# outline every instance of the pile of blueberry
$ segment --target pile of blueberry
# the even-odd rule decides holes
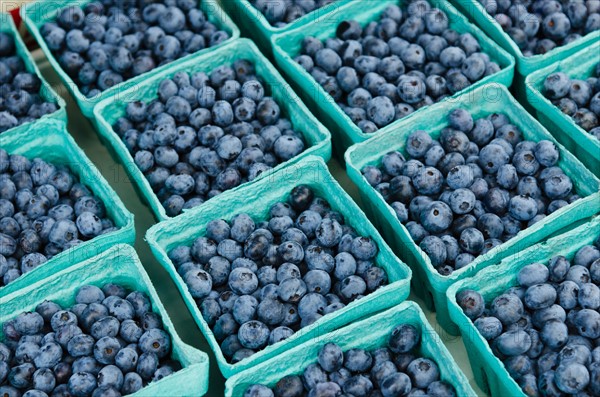
[[[144,292],[130,291],[120,285],[106,284],[101,288],[89,284],[78,289],[73,307],[65,309],[55,302],[45,301],[37,306],[34,312],[24,312],[2,325],[4,341],[0,343],[0,396],[51,397],[118,397],[135,393],[151,382],[158,381],[182,368],[180,363],[171,359],[171,337],[164,331],[161,317],[152,311],[151,303]]]
[[[182,71],[161,82],[158,91],[158,98],[146,103],[139,101],[132,102],[127,105],[125,117],[119,118],[113,126],[116,133],[120,135],[132,155],[137,166],[145,175],[169,216],[178,215],[182,210],[196,206],[225,191],[257,178],[262,173],[300,154],[306,147],[301,133],[294,130],[291,122],[283,116],[280,106],[268,93],[268,89],[255,74],[254,64],[247,60],[237,60],[231,65],[220,65],[208,75],[203,72],[189,74]]]
[[[78,178],[66,167],[52,164],[38,158],[32,160],[20,155],[10,155],[0,147],[0,287],[8,284],[22,275],[34,269],[61,252],[96,236],[116,230],[111,220],[107,218],[104,204],[84,185],[78,182]]]
[[[447,15],[424,0],[412,0],[405,9],[391,5],[384,10],[379,19],[364,26],[353,20],[344,21],[338,25],[335,38],[329,38],[323,42],[313,37],[306,37],[302,44],[302,54],[295,59],[325,90],[357,126],[365,133],[372,133],[424,106],[432,104],[460,91],[486,76],[496,73],[501,69],[487,54],[483,53],[477,40],[469,33],[461,34],[450,28]]]
[[[574,192],[572,180],[557,166],[560,154],[556,145],[547,139],[536,142],[524,140],[522,132],[503,114],[496,113],[474,120],[469,112],[463,109],[456,109],[449,114],[449,126],[441,130],[439,138],[433,139],[426,131],[418,130],[410,134],[406,141],[406,153],[411,157],[407,161],[401,152],[388,152],[378,166],[365,166],[362,171],[364,177],[384,198],[394,210],[398,218],[406,227],[412,238],[429,257],[433,266],[444,276],[466,266],[476,258],[515,236],[519,232],[579,198]]]
[[[408,396],[455,397],[456,392],[453,386],[440,379],[440,371],[434,359],[423,357],[418,353],[422,331],[410,324],[399,324],[390,335],[386,347],[369,351],[355,347],[344,352],[336,343],[326,343],[318,353],[318,362],[308,366],[301,375],[288,375],[279,380],[272,390],[262,385],[252,385],[246,391],[243,397],[285,397],[318,396],[381,396],[385,397]]]
[[[43,38],[63,69],[75,82],[83,94],[89,97],[95,97],[103,91],[131,78],[142,74],[182,57],[221,43],[229,38],[229,33],[220,29],[207,19],[207,15],[198,7],[199,0],[169,0],[158,2],[139,0],[126,1],[114,0],[100,0],[88,3],[82,8],[78,5],[70,5],[58,11],[56,21],[43,24],[41,31]]]
[[[26,71],[23,61],[17,54],[13,36],[0,31],[0,133],[19,125],[38,119],[47,114],[55,112],[58,108],[57,103],[47,102],[39,95],[42,81],[35,75]]]
[[[473,290],[465,290],[457,293],[457,300],[464,312],[474,323],[481,335],[487,340],[494,354],[502,360],[507,371],[528,396],[562,396],[566,395],[589,396],[600,396],[600,239],[595,244],[581,247],[571,260],[561,256],[554,256],[547,264],[533,263],[522,268],[517,277],[518,285],[509,289],[494,299],[488,306],[481,294]]]
[[[282,341],[304,327],[370,293],[388,282],[386,272],[374,263],[378,250],[376,243],[371,238],[359,236],[353,228],[345,223],[342,214],[331,209],[327,201],[318,197],[306,185],[299,185],[292,190],[287,202],[278,202],[269,209],[269,220],[256,223],[248,214],[235,215],[230,222],[216,219],[207,224],[205,236],[197,238],[191,246],[178,246],[169,255],[217,340],[221,343],[222,353],[233,362],[238,362],[269,345]]]
[[[264,0],[250,0],[251,4],[262,13],[270,24],[278,28],[284,27],[288,24],[300,18],[309,13],[334,2],[335,0],[284,0],[280,1]]]
[[[570,43],[589,33],[600,30],[600,4],[597,0],[577,1],[533,0],[479,0],[486,10],[512,39],[526,57],[547,53],[553,49]]]
[[[543,94],[549,99],[565,114],[571,117],[576,124],[596,138],[600,140],[600,63],[595,68],[595,77],[591,77],[585,80],[575,79],[571,79],[566,73],[558,72],[550,74],[544,81]]]

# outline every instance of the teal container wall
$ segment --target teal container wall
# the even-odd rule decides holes
[[[133,216],[125,207],[120,199],[92,162],[88,159],[69,134],[64,123],[58,120],[46,119],[33,124],[28,129],[11,132],[7,134],[0,135],[1,148],[7,150],[9,154],[19,154],[31,159],[38,157],[55,164],[66,165],[106,206],[107,214],[119,229],[115,231],[102,235],[71,248],[55,256],[35,269],[25,274],[6,286],[0,289],[0,298],[35,282],[48,277],[72,265],[104,251],[108,248],[118,243],[134,244],[135,235]]]
[[[83,94],[72,78],[63,70],[55,56],[46,44],[40,30],[44,23],[55,21],[57,12],[64,7],[71,5],[78,5],[82,7],[94,0],[55,0],[51,1],[39,0],[25,5],[21,9],[21,15],[28,29],[43,51],[49,62],[77,103],[81,111],[87,118],[91,118],[94,106],[102,100],[119,98],[126,91],[135,87],[157,73],[168,68],[182,63],[198,54],[208,53],[221,46],[238,38],[239,30],[220,6],[217,0],[199,0],[199,6],[205,13],[209,21],[230,34],[230,38],[218,46],[207,48],[174,61],[168,64],[160,66],[151,71],[135,77],[104,91],[99,95],[89,98]]]
[[[472,289],[481,293],[487,303],[510,287],[517,285],[517,274],[522,267],[535,262],[547,264],[549,259],[557,255],[562,255],[571,260],[577,250],[583,246],[591,244],[600,236],[600,216],[595,219],[572,230],[567,233],[559,235],[520,253],[506,258],[499,265],[485,269],[476,276],[457,283],[448,289],[447,293],[450,315],[459,328],[464,340],[467,351],[477,384],[487,393],[494,397],[512,396],[516,397],[525,396],[518,385],[508,373],[503,363],[493,353],[487,341],[481,336],[471,320],[465,316],[456,299],[456,294],[465,289]]]
[[[8,34],[14,37],[16,53],[23,61],[25,68],[28,72],[36,75],[41,81],[40,96],[46,101],[58,104],[58,110],[39,119],[40,120],[53,119],[67,122],[66,106],[65,102],[56,92],[42,76],[36,64],[28,50],[19,33],[10,14],[2,12],[0,12],[0,31]],[[12,128],[1,134],[3,134],[21,131],[30,129],[37,120]],[[0,135],[0,144],[3,138]]]
[[[303,37],[313,36],[323,40],[329,37],[335,37],[337,25],[344,20],[354,19],[363,25],[369,22],[377,20],[385,8],[390,4],[403,5],[409,3],[405,0],[362,0],[350,2],[339,7],[334,14],[328,15],[324,21],[317,20],[307,24],[302,27],[273,37],[275,59],[277,64],[310,107],[331,131],[333,135],[335,154],[341,158],[346,148],[353,144],[364,141],[375,136],[386,134],[397,127],[400,121],[396,121],[373,134],[364,134],[341,109],[334,100],[293,58],[300,54]],[[445,102],[452,102],[456,96],[489,82],[497,82],[507,86],[511,85],[514,73],[514,58],[495,44],[445,0],[430,0],[431,4],[447,13],[450,23],[450,27],[462,33],[468,32],[478,39],[482,49],[486,53],[502,67],[501,71],[485,78],[453,96],[433,105],[419,109],[402,120],[414,118],[427,108],[436,108]]]
[[[430,358],[438,364],[440,371],[441,379],[453,385],[456,391],[456,395],[461,397],[476,396],[465,377],[437,334],[427,321],[421,309],[413,302],[405,302],[400,305],[361,321],[349,325],[298,346],[286,352],[280,356],[268,362],[230,378],[226,383],[225,397],[232,397],[242,396],[246,389],[253,384],[260,384],[272,387],[282,378],[287,375],[302,374],[304,369],[310,364],[317,362],[318,351],[326,344],[332,342],[340,346],[344,351],[354,348],[359,348],[369,350],[386,347],[391,333],[395,327],[401,324],[411,324],[421,330],[421,343],[417,353],[424,357]]]
[[[556,72],[562,72],[575,79],[585,79],[595,75],[595,69],[600,62],[600,38],[595,44],[543,69],[537,71],[529,75],[526,80],[527,100],[535,109],[538,118],[556,138],[560,142],[589,168],[595,175],[600,177],[600,141],[577,125],[571,118],[563,113],[543,95],[543,85],[547,76]]]
[[[370,219],[380,227],[384,236],[390,243],[399,257],[407,262],[414,271],[413,289],[431,308],[436,310],[439,323],[449,333],[456,334],[458,330],[448,315],[445,293],[448,287],[459,280],[471,276],[483,268],[497,264],[503,258],[528,247],[557,232],[573,223],[590,217],[600,211],[600,181],[571,154],[559,144],[560,158],[559,165],[573,181],[576,191],[584,198],[552,214],[541,221],[522,231],[515,237],[478,258],[469,265],[446,276],[439,274],[432,265],[428,257],[413,241],[404,225],[398,220],[393,210],[379,193],[365,181],[360,171],[365,165],[379,165],[382,155],[393,150],[398,150],[407,155],[404,149],[407,136],[412,132],[419,129],[429,132],[432,137],[437,138],[441,129],[447,126],[447,116],[453,109],[462,108],[469,109],[475,118],[484,117],[492,113],[504,113],[522,132],[525,139],[536,141],[544,139],[555,141],[542,125],[523,109],[503,85],[491,84],[479,88],[463,95],[453,102],[447,102],[437,108],[431,107],[415,117],[397,124],[396,129],[350,148],[346,154],[347,170],[350,179],[357,185]]]
[[[295,346],[338,328],[398,304],[408,297],[411,273],[410,269],[396,257],[364,214],[327,171],[326,165],[321,158],[310,156],[297,164],[283,169],[255,183],[241,189],[237,192],[225,192],[216,200],[211,200],[201,207],[193,209],[183,215],[156,225],[147,232],[146,238],[154,254],[173,279],[194,319],[214,352],[221,371],[226,378],[277,356]],[[375,263],[387,272],[389,284],[336,312],[325,316],[311,325],[304,328],[283,342],[268,347],[234,365],[228,362],[221,351],[219,344],[201,314],[181,277],[168,257],[168,252],[180,245],[191,245],[195,238],[205,235],[205,229],[208,222],[215,219],[231,219],[235,214],[248,213],[255,221],[267,219],[270,207],[277,202],[286,200],[293,188],[301,183],[311,187],[317,196],[326,199],[333,209],[341,213],[348,224],[355,228],[359,235],[372,237],[378,245],[379,251]]]
[[[331,156],[331,135],[308,110],[277,71],[250,40],[239,39],[208,54],[196,56],[154,75],[132,90],[124,92],[117,100],[108,99],[98,104],[94,111],[96,127],[102,139],[108,145],[129,174],[142,198],[149,204],[155,215],[160,220],[170,219],[146,178],[135,164],[133,158],[120,137],[113,130],[112,125],[117,119],[125,114],[125,109],[128,102],[139,100],[146,102],[156,98],[160,81],[181,71],[192,73],[202,71],[208,72],[221,65],[229,64],[238,59],[247,59],[254,62],[257,74],[266,83],[267,89],[281,107],[282,115],[289,118],[295,129],[303,134],[307,148],[303,153],[263,174],[256,180],[267,177],[272,173],[295,163],[309,155],[317,155],[328,161]],[[249,184],[244,184],[231,190],[236,191]]]
[[[29,285],[20,291],[0,298],[0,324],[4,323],[22,312],[35,310],[36,306],[46,300],[51,300],[66,308],[75,304],[75,295],[79,287],[86,285],[94,285],[100,287],[108,283],[119,284],[129,289],[143,292],[148,295],[152,304],[152,311],[160,315],[165,329],[172,337],[172,358],[181,362],[183,369],[157,382],[153,382],[146,387],[131,395],[136,397],[177,396],[202,396],[208,391],[208,380],[209,362],[206,354],[184,343],[178,335],[150,280],[132,247],[127,245],[116,245],[101,254],[74,265],[43,280]],[[3,333],[0,329],[0,340]]]

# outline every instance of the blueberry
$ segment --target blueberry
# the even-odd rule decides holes
[[[504,324],[511,324],[519,320],[522,316],[524,312],[524,308],[520,299],[516,296],[512,294],[502,294],[494,299],[491,305],[491,313],[496,317]]]
[[[573,186],[571,181],[569,177],[561,173],[550,177],[544,180],[543,185],[543,189],[547,197],[551,199],[560,199],[564,198],[568,196],[572,190]]]
[[[408,104],[415,104],[421,101],[425,98],[426,92],[426,86],[424,81],[418,77],[414,76],[404,75],[399,79],[398,86],[398,95],[402,101]]]
[[[499,352],[507,356],[516,356],[525,353],[531,346],[531,338],[527,332],[520,330],[508,331],[503,333],[495,339],[494,343]]]
[[[467,316],[472,319],[476,319],[481,316],[485,308],[485,304],[482,296],[477,291],[471,290],[465,290],[458,293],[456,297],[459,304]]]
[[[319,363],[324,370],[328,372],[333,372],[338,370],[342,367],[344,359],[343,351],[340,348],[340,347],[333,343],[328,343],[323,346],[319,352],[318,359]]]
[[[600,258],[600,251],[597,247],[590,245],[586,245],[579,249],[575,254],[573,261],[573,265],[583,266],[589,268],[592,263],[597,259]]]
[[[268,325],[274,325],[280,323],[283,319],[285,315],[284,310],[284,306],[279,302],[275,299],[263,299],[259,304],[257,312],[258,318],[259,320]]]
[[[553,304],[556,299],[557,295],[556,291],[553,287],[548,284],[536,284],[529,287],[526,292],[523,301],[527,307],[533,310],[537,310],[542,309],[548,307]]]
[[[183,276],[187,286],[192,296],[196,298],[201,298],[205,296],[210,292],[212,285],[212,279],[210,275],[206,272],[200,269],[190,270]]]
[[[425,252],[431,261],[432,265],[436,267],[442,266],[446,261],[447,255],[446,247],[441,239],[435,236],[427,236],[421,241],[419,245],[421,249]]]

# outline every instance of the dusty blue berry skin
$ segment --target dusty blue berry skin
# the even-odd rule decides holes
[[[446,275],[471,263],[479,256],[495,249],[519,233],[577,199],[571,179],[558,167],[560,154],[555,143],[549,140],[533,141],[526,140],[524,134],[504,114],[496,113],[476,119],[465,109],[458,108],[448,113],[448,126],[438,132],[417,130],[407,135],[404,151],[385,153],[378,163],[365,166],[361,171],[368,183],[378,191],[392,208],[410,236],[440,273]],[[453,239],[445,241],[445,251],[438,240],[442,237]]]
[[[584,245],[567,257],[558,255],[543,263],[532,263],[521,267],[515,279],[515,286],[496,296],[483,296],[476,291],[461,291],[456,297],[466,314],[473,319],[478,332],[488,341],[492,350],[503,362],[509,373],[526,392],[537,386],[546,393],[596,393],[597,386],[592,379],[597,373],[597,365],[594,361],[595,338],[600,335],[600,315],[596,312],[600,304],[600,290],[597,278],[591,278],[587,270],[595,263],[600,253],[596,245]],[[472,305],[464,304],[475,301],[484,303],[479,305],[483,309],[472,315]],[[464,299],[467,294],[471,296],[470,300]]]
[[[353,348],[344,350],[336,344],[331,342],[323,345],[314,359],[299,375],[289,375],[282,378],[273,385],[271,389],[260,384],[250,385],[243,396],[303,395],[339,395],[342,391],[356,395],[362,395],[366,392],[372,392],[381,395],[414,395],[409,393],[412,387],[419,387],[413,390],[428,390],[430,394],[442,396],[455,395],[455,390],[452,385],[440,380],[440,369],[434,358],[422,357],[419,351],[421,331],[412,324],[398,324],[390,334],[387,343],[383,343],[381,349],[365,350],[361,348]]]
[[[103,396],[117,396],[137,391],[152,381],[161,379],[181,369],[180,363],[171,359],[171,337],[162,328],[160,317],[151,311],[150,301],[144,292],[136,291],[129,292],[125,287],[115,284],[106,284],[101,288],[94,285],[84,285],[77,290],[74,299],[75,305],[64,310],[55,302],[45,301],[38,305],[35,312],[21,313],[5,325],[4,339],[0,346],[0,379],[7,380],[15,392],[36,396],[58,395]],[[132,302],[135,308],[130,319],[123,319],[123,310],[119,309],[123,302]],[[13,395],[13,391],[2,385],[4,391]],[[155,317],[155,321],[149,321],[149,317]],[[135,328],[139,331],[134,337]]]
[[[374,21],[367,25],[354,20],[345,20],[338,24],[335,37],[322,41],[314,37],[307,37],[302,41],[300,53],[295,59],[325,90],[363,133],[371,134],[422,107],[435,103],[449,95],[456,93],[487,76],[500,70],[499,65],[482,51],[477,41],[471,34],[461,34],[449,28],[447,15],[439,9],[413,14],[409,6],[397,8],[394,19],[382,14]],[[452,43],[445,39],[452,37]]]
[[[0,287],[12,282],[23,274],[33,270],[63,251],[103,234],[117,229],[107,216],[102,202],[85,186],[80,183],[77,177],[66,166],[49,163],[39,158],[31,160],[23,156],[9,153],[0,148],[3,172],[0,185],[0,254],[3,259],[0,263]],[[9,266],[8,260],[14,265]]]
[[[581,80],[574,76],[570,76],[560,71],[549,74],[544,80],[542,94],[547,98],[565,114],[571,118],[573,122],[596,138],[600,136],[598,128],[600,124],[600,85],[596,82],[600,75],[600,71],[597,67],[592,73],[591,79]],[[585,6],[578,4],[573,4],[568,6],[571,13],[567,12],[566,14],[556,13],[563,16],[555,20],[556,15],[543,22],[552,23],[558,21],[568,21],[572,18],[591,21],[596,21],[593,30],[599,30],[598,20],[598,10],[588,11]],[[539,161],[552,162],[555,157],[556,149],[547,143],[537,148],[536,154],[539,154]],[[571,26],[572,30],[580,29],[582,25]]]
[[[236,362],[290,337],[296,332],[343,308],[354,301],[388,284],[388,274],[377,265],[378,247],[376,241],[367,236],[360,236],[346,221],[344,216],[323,199],[309,185],[299,185],[292,190],[285,200],[276,203],[266,209],[266,217],[263,221],[244,213],[234,215],[229,219],[220,219],[209,222],[203,236],[195,239],[190,246],[174,247],[169,255],[198,305],[203,317],[213,331],[227,359]],[[397,156],[390,156],[389,167],[399,166]]]
[[[0,38],[0,78],[0,86],[2,86],[2,99],[0,103],[0,134],[18,125],[34,120],[58,110],[57,103],[49,102],[40,96],[41,80],[35,75],[25,70],[24,63],[16,53],[14,37],[8,33],[2,32]]]
[[[254,63],[244,59],[238,59],[230,65],[223,65],[211,71],[191,74],[181,72],[160,82],[156,98],[148,103],[137,101],[126,104],[125,116],[118,119],[112,127],[123,139],[138,168],[145,176],[169,216],[176,216],[184,210],[197,206],[225,191],[256,179],[280,164],[297,157],[309,147],[301,131],[295,131],[293,123],[283,115],[279,103],[268,95],[269,88],[255,72]]]
[[[83,94],[89,97],[93,97],[105,90],[131,78],[150,71],[157,67],[187,55],[218,44],[229,38],[229,33],[209,22],[205,13],[199,9],[191,9],[181,1],[168,6],[151,4],[130,5],[126,4],[115,4],[92,7],[69,6],[59,10],[56,21],[45,23],[41,28],[41,34],[63,69],[72,77]]]

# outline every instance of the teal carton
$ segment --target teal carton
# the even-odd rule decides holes
[[[373,316],[351,324],[307,342],[288,351],[276,358],[235,376],[229,379],[226,383],[225,397],[242,396],[246,389],[253,384],[259,384],[271,387],[275,386],[276,382],[287,375],[301,375],[307,366],[316,362],[319,351],[326,343],[335,343],[341,347],[343,351],[355,348],[370,350],[386,347],[391,333],[395,327],[401,324],[410,324],[421,330],[421,343],[418,354],[433,360],[439,365],[441,380],[453,385],[456,391],[456,395],[461,397],[476,396],[476,394],[437,334],[428,322],[419,306],[413,302],[405,302],[393,308]]]
[[[0,147],[10,154],[19,154],[31,159],[38,157],[53,163],[67,166],[106,206],[107,214],[114,223],[118,230],[97,237],[64,251],[33,270],[23,275],[5,287],[0,288],[0,298],[65,269],[72,265],[104,251],[108,248],[118,243],[126,243],[133,244],[135,237],[135,232],[133,216],[125,207],[120,199],[92,162],[88,159],[69,134],[64,123],[56,120],[46,119],[33,124],[27,129],[15,131],[0,135]]]
[[[364,141],[375,136],[383,135],[396,128],[400,121],[396,121],[373,134],[366,134],[360,130],[313,77],[292,58],[300,54],[302,39],[310,35],[322,40],[331,37],[335,37],[338,24],[345,20],[356,20],[362,25],[377,20],[386,7],[393,4],[402,6],[409,2],[405,0],[364,0],[349,2],[339,7],[334,14],[329,15],[323,20],[315,20],[301,27],[273,37],[275,61],[289,80],[323,123],[332,131],[336,154],[342,157],[344,150],[351,145]],[[418,110],[403,119],[411,119],[429,108],[437,108],[442,103],[455,100],[456,96],[490,82],[497,82],[507,86],[511,85],[514,73],[514,58],[496,45],[445,0],[430,0],[431,5],[444,11],[448,15],[450,27],[461,33],[469,32],[478,40],[483,51],[499,64],[502,70],[483,79],[455,95],[435,104]]]
[[[568,44],[553,49],[545,54],[536,55],[528,57],[524,56],[521,50],[516,44],[491,15],[487,12],[482,4],[477,0],[452,0],[460,10],[477,23],[483,31],[497,43],[505,49],[516,58],[517,70],[521,76],[526,76],[557,61],[564,59],[569,56],[591,44],[600,40],[600,31],[596,31],[588,34],[583,37]]]
[[[55,22],[58,11],[67,6],[74,5],[84,6],[93,0],[57,0],[49,1],[39,0],[24,5],[21,10],[21,15],[28,29],[46,56],[51,65],[75,100],[84,116],[91,119],[94,106],[99,102],[105,99],[115,100],[122,97],[123,93],[130,89],[135,89],[138,85],[157,73],[168,68],[182,63],[198,54],[209,53],[225,43],[231,42],[239,37],[239,30],[222,9],[216,0],[198,0],[199,8],[207,15],[207,19],[219,28],[229,33],[230,38],[221,44],[214,47],[206,48],[194,54],[191,54],[169,63],[158,67],[151,71],[135,77],[106,90],[94,97],[88,97],[82,93],[80,89],[71,77],[65,72],[52,52],[47,45],[40,31],[45,22]]]
[[[555,141],[539,122],[526,112],[510,94],[506,88],[497,84],[484,86],[464,94],[452,102],[446,102],[443,106],[427,109],[418,116],[399,123],[396,129],[350,148],[346,154],[347,170],[350,178],[358,187],[366,210],[370,217],[381,229],[384,236],[390,243],[398,255],[410,265],[414,272],[413,283],[414,291],[426,302],[429,307],[436,310],[439,323],[449,333],[456,334],[458,330],[450,318],[448,313],[445,294],[448,287],[459,280],[471,276],[483,268],[497,264],[505,257],[520,251],[574,223],[588,218],[600,211],[600,181],[571,154],[559,144],[560,158],[558,165],[573,180],[575,190],[583,198],[553,213],[537,223],[519,233],[512,239],[480,256],[467,266],[458,270],[447,276],[441,275],[432,265],[430,260],[412,239],[405,226],[401,224],[392,208],[376,190],[368,184],[360,172],[365,165],[378,165],[383,155],[390,151],[397,150],[405,154],[405,142],[408,135],[416,130],[426,130],[432,137],[437,138],[442,128],[448,126],[447,115],[453,110],[459,108],[469,109],[475,118],[484,117],[493,113],[504,113],[522,132],[525,139],[536,141],[544,139]]]
[[[455,284],[448,289],[447,294],[450,316],[459,327],[462,335],[477,384],[487,393],[494,397],[515,396],[526,396],[517,383],[509,374],[501,360],[494,355],[488,343],[481,335],[472,322],[463,312],[456,300],[456,294],[461,291],[467,289],[475,290],[482,294],[486,302],[490,302],[507,289],[518,284],[517,279],[518,272],[525,266],[535,262],[546,264],[553,256],[562,255],[568,259],[572,259],[577,250],[583,246],[591,244],[600,236],[600,216],[566,233],[559,235],[519,253],[504,259],[499,265],[485,269],[474,277],[463,280]]]
[[[137,87],[125,92],[117,99],[110,98],[103,101],[94,109],[94,117],[98,132],[125,168],[143,199],[147,202],[158,219],[163,220],[170,218],[144,175],[135,164],[132,156],[121,139],[114,131],[112,126],[117,119],[125,114],[127,103],[135,100],[149,101],[157,97],[158,88],[162,80],[182,71],[192,73],[201,71],[209,72],[218,66],[229,64],[238,59],[248,59],[254,63],[257,75],[263,79],[270,94],[280,105],[282,114],[290,120],[296,130],[302,132],[307,147],[303,153],[267,172],[262,173],[258,179],[263,178],[310,155],[317,155],[328,161],[331,155],[331,138],[329,133],[309,111],[293,92],[277,71],[250,40],[239,39],[208,54],[195,56],[190,59],[159,72],[147,79]],[[247,184],[231,189],[235,192]]]
[[[600,39],[595,44],[545,68],[536,71],[528,76],[526,80],[526,90],[528,102],[534,107],[538,118],[556,138],[560,142],[589,168],[595,175],[600,177],[600,141],[577,125],[571,117],[561,112],[549,99],[545,98],[542,92],[545,79],[549,75],[556,72],[562,72],[575,79],[585,79],[595,75],[595,69],[600,62]]]
[[[155,225],[146,233],[146,238],[156,258],[172,277],[194,319],[214,352],[220,369],[226,378],[278,356],[295,346],[365,317],[401,303],[408,297],[411,273],[408,267],[394,256],[391,250],[357,205],[350,198],[329,173],[322,159],[311,156],[292,166],[287,167],[255,183],[236,191],[225,192],[215,200],[211,200],[201,207],[195,208],[181,216]],[[312,188],[317,197],[321,197],[328,201],[333,209],[339,212],[344,216],[346,223],[353,227],[359,235],[370,236],[377,243],[379,250],[375,261],[377,265],[385,270],[388,276],[389,284],[349,304],[344,308],[336,312],[325,316],[311,325],[302,329],[283,342],[270,346],[237,363],[230,363],[224,356],[218,343],[181,277],[168,257],[168,253],[175,247],[181,245],[191,245],[194,239],[204,235],[207,223],[215,219],[231,219],[234,215],[246,212],[256,221],[267,218],[270,207],[275,203],[286,199],[293,188],[300,184],[305,184]]]
[[[10,14],[6,13],[0,12],[0,31],[9,34],[14,38],[16,53],[23,61],[26,71],[35,75],[41,80],[40,97],[48,102],[52,102],[57,104],[58,108],[55,112],[45,115],[39,120],[54,119],[66,122],[67,118],[65,101],[60,97],[43,77],[40,72],[34,60],[29,52],[18,31]],[[21,131],[32,128],[33,123],[39,121],[35,120],[15,127],[2,133],[3,134]]]
[[[134,250],[131,246],[118,244],[100,254],[52,275],[46,279],[32,283],[25,288],[12,294],[0,298],[0,325],[12,319],[21,312],[34,311],[36,306],[46,300],[51,300],[64,307],[69,307],[75,304],[75,295],[79,287],[86,285],[94,285],[100,287],[108,283],[114,283],[130,289],[147,293],[152,305],[152,311],[160,315],[165,330],[171,335],[172,349],[172,358],[180,362],[183,368],[171,375],[150,384],[132,395],[136,397],[177,396],[202,396],[208,391],[209,360],[206,354],[184,343],[177,334],[175,328]]]

